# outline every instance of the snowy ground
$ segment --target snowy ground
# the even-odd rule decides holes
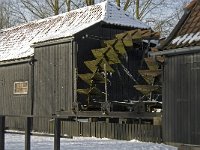
[[[124,141],[116,140],[104,139],[92,138],[76,137],[72,139],[61,139],[61,150],[112,150],[177,150],[177,148],[169,146],[162,144],[148,143],[140,142],[135,140],[129,141]],[[34,150],[53,150],[53,137],[32,136],[31,139],[31,149]],[[6,134],[6,142],[5,146],[6,150],[23,150],[24,148],[24,135],[10,134]]]

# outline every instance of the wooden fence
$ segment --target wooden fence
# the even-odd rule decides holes
[[[155,142],[159,143],[162,142],[161,134],[162,134],[160,125],[142,124],[125,124],[115,123],[95,122],[71,122],[67,121],[65,122],[61,122],[61,133],[63,134],[67,134],[69,137],[76,136],[90,137],[105,138],[115,139],[122,140],[130,140],[135,139],[146,142]]]
[[[54,150],[60,150],[60,137],[65,134],[69,137],[78,136],[89,137],[106,138],[124,140],[128,140],[135,139],[146,142],[155,142],[159,143],[162,142],[162,136],[161,127],[160,125],[142,124],[132,124],[118,123],[96,122],[82,122],[68,121],[65,119],[61,118],[57,118],[55,117],[50,126],[48,130],[54,132]],[[31,116],[27,117],[22,117],[25,121],[25,150],[30,150],[31,148],[31,132],[33,128],[33,121],[35,117],[29,117]],[[0,150],[5,150],[5,144],[4,146],[5,140],[5,121],[8,116],[0,116]]]

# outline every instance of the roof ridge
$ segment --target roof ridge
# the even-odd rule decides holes
[[[185,9],[191,9],[196,5],[197,1],[198,0],[193,0],[187,5],[186,5]]]
[[[108,8],[107,4],[108,5],[109,0],[107,0],[101,3],[103,6],[102,8],[104,9],[102,11],[103,13],[101,17],[101,20],[104,20],[106,16],[106,13]],[[104,4],[105,5],[103,5],[103,4]]]
[[[147,24],[131,16],[126,12],[124,11],[122,7],[117,6],[115,2],[114,4],[111,0],[106,0],[107,2],[105,6],[106,7],[105,16],[102,21],[107,22],[107,18],[108,20],[110,19],[110,15],[113,15],[108,13],[112,13],[112,10],[107,9],[110,8],[110,9],[114,7],[113,6],[121,13],[124,15],[123,18],[120,18],[123,19],[128,19],[134,21],[135,21],[136,25],[137,23],[136,28],[140,26],[142,26],[144,28],[150,28]],[[117,24],[116,20],[114,24]],[[128,18],[124,18],[125,16]],[[109,5],[112,7],[107,6]],[[106,14],[107,12],[107,16]]]

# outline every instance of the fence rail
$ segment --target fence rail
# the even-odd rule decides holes
[[[61,135],[67,134],[70,137],[76,136],[91,137],[93,136],[99,138],[106,138],[124,140],[128,140],[135,139],[140,140],[146,142],[155,142],[159,143],[162,142],[162,136],[161,127],[160,125],[144,124],[139,123],[139,124],[114,123],[102,122],[81,122],[69,121],[68,119],[64,118],[60,118],[54,117],[52,122],[52,117],[48,117],[51,121],[48,131],[54,133],[54,150],[60,150],[60,141]],[[25,131],[25,150],[30,150],[31,148],[31,131],[33,130],[34,120],[36,118],[40,118],[41,120],[41,117],[35,116],[14,116],[16,117],[23,118],[25,121],[24,129]],[[0,150],[5,150],[5,130],[6,118],[8,118],[11,116],[0,116]],[[43,117],[43,118],[47,119],[48,118]]]
[[[33,122],[33,117],[29,117],[31,116],[27,117],[23,117],[25,120],[25,150],[31,150],[31,133]],[[61,133],[60,135],[61,131],[60,133],[61,125],[61,119],[57,118],[55,118],[54,138],[54,150],[60,150],[60,141]],[[1,114],[0,119],[0,150],[5,150],[5,124],[6,116],[2,116]]]

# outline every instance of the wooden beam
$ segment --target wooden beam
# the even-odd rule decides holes
[[[0,150],[4,150],[5,148],[5,116],[0,116]]]
[[[31,135],[32,121],[32,117],[27,117],[25,123],[25,150],[30,150],[31,148]]]
[[[55,124],[54,129],[54,150],[60,150],[60,143],[61,129],[61,120],[59,118],[55,118],[55,121],[54,126]]]
[[[153,117],[160,117],[161,115],[161,113],[151,112],[145,112],[141,113],[133,112],[110,112],[107,114],[103,114],[103,112],[101,111],[85,111],[77,112],[75,115],[73,112],[61,111],[62,112],[58,112],[57,117],[60,118],[67,118],[65,117],[69,118],[74,117],[91,118],[89,117],[94,118],[124,118],[129,119],[127,118],[134,119],[139,119],[137,118],[146,119],[153,119]]]

